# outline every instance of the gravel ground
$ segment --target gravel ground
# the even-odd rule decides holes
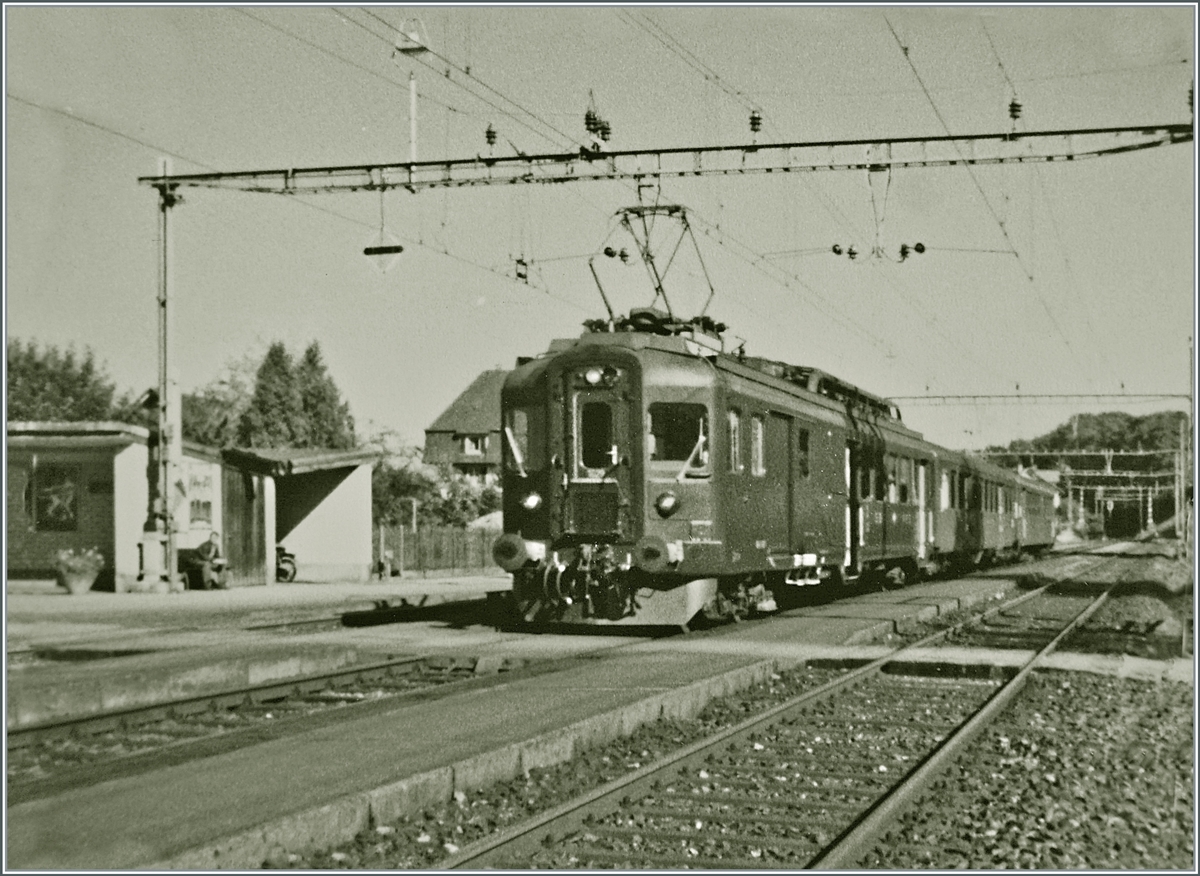
[[[1152,684],[1098,676],[1051,672],[1035,674],[1018,702],[966,753],[959,767],[940,782],[928,797],[937,804],[925,804],[907,814],[862,864],[870,868],[906,869],[1011,868],[1194,869],[1194,698],[1191,686],[1167,683]]]

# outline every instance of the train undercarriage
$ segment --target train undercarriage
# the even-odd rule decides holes
[[[703,577],[668,571],[647,571],[632,564],[630,553],[611,544],[579,544],[528,563],[513,572],[513,586],[504,623],[520,626],[587,625],[663,626],[684,627],[700,618],[710,622],[728,622],[775,611],[794,602],[798,591],[815,586],[893,589],[946,573],[963,573],[990,565],[1015,562],[1028,554],[1015,546],[1008,550],[935,554],[920,563],[910,556],[867,562],[853,574],[837,566],[806,567],[787,570]]]
[[[774,611],[777,603],[765,575],[700,577],[670,572],[650,572],[631,565],[628,553],[615,551],[612,545],[582,545],[516,570],[513,574],[513,622],[528,624],[593,624],[597,625],[684,626],[699,616],[711,621],[734,621],[753,614]]]

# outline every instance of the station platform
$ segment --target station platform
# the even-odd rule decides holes
[[[16,580],[6,582],[6,649],[10,652],[18,649],[59,646],[72,642],[130,638],[152,632],[249,628],[338,618],[348,614],[389,608],[424,607],[486,598],[488,592],[509,590],[509,577],[497,569],[495,573],[437,577],[397,577],[359,582],[307,583],[276,583],[263,586],[163,594],[94,592],[71,596],[51,580]]]
[[[785,611],[768,623],[739,626],[736,635],[686,636],[641,640],[610,649],[602,658],[569,661],[561,671],[474,690],[470,696],[397,704],[395,708],[146,774],[113,779],[102,784],[12,805],[8,809],[7,866],[16,869],[244,869],[286,859],[286,853],[344,842],[370,826],[446,803],[459,791],[469,795],[491,783],[569,759],[575,750],[607,742],[662,717],[692,718],[713,698],[731,694],[809,659],[868,660],[892,650],[887,639],[911,624],[1008,594],[1018,585],[1010,579],[982,577],[924,584]],[[1192,679],[1191,660],[1170,667],[1158,664],[1125,672],[1135,677]],[[249,598],[229,591],[153,597],[163,604],[182,597]],[[59,603],[103,603],[104,597],[44,597]],[[348,594],[303,602],[321,602],[321,611],[346,604]],[[32,622],[38,612],[9,603],[9,610]],[[73,607],[70,618],[87,619],[87,610]]]

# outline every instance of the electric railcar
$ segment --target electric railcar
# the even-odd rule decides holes
[[[816,369],[724,352],[719,325],[704,317],[682,322],[649,307],[608,323],[592,322],[580,338],[554,341],[543,356],[520,360],[502,388],[504,533],[494,545],[493,558],[513,576],[512,607],[517,622],[551,623],[685,625],[699,613],[718,620],[773,609],[791,587],[874,578],[897,585],[947,566],[966,567],[1048,546],[1052,543],[1055,490],[1049,485],[930,443],[905,426],[895,405]]]

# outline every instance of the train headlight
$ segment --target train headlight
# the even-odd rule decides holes
[[[542,497],[536,492],[530,492],[521,502],[522,507],[529,511],[534,511],[540,507],[542,503]]]
[[[674,493],[668,491],[663,493],[657,497],[654,504],[657,512],[662,518],[667,518],[674,514],[682,504]]]
[[[590,368],[585,373],[585,379],[588,384],[593,386],[597,385],[602,381],[603,373],[600,368]]]

